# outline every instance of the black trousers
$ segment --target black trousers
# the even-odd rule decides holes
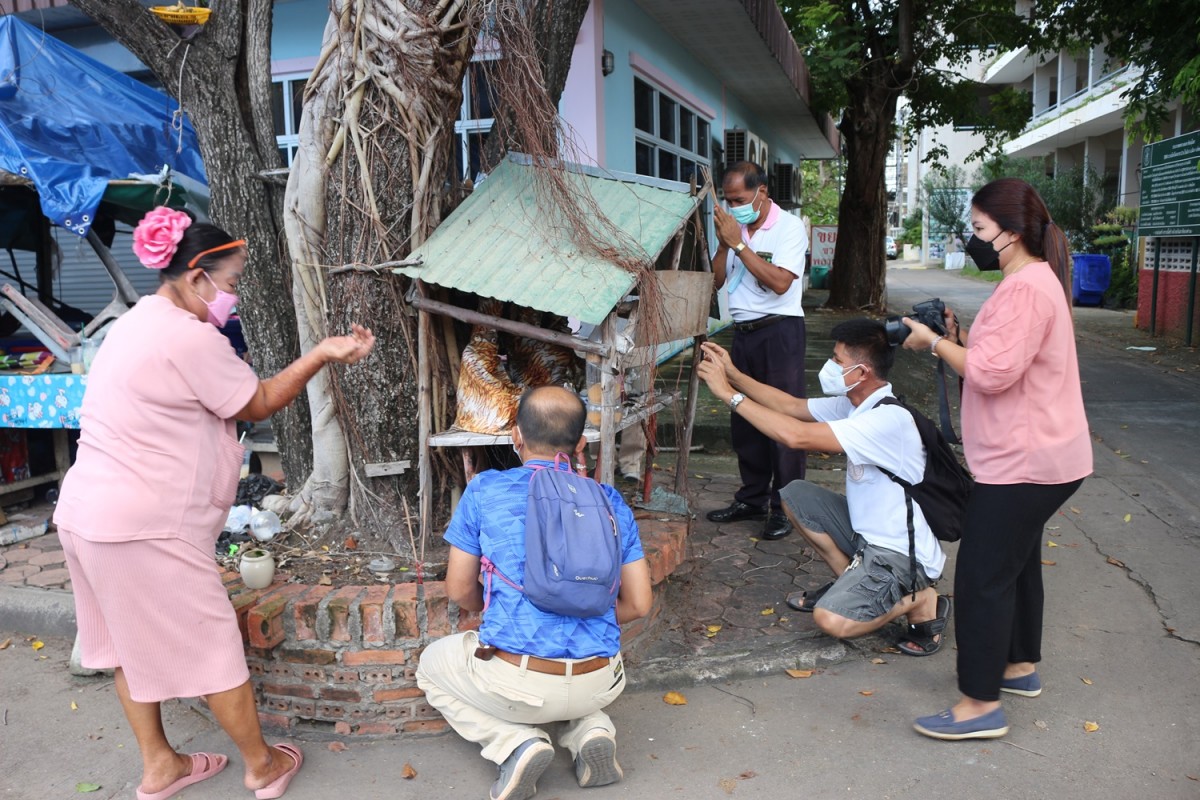
[[[1082,479],[1064,485],[1016,484],[1006,485],[976,484],[967,508],[964,531],[957,559],[954,585],[958,683],[963,695],[981,701],[998,701],[1005,664],[1041,661],[1044,595],[1041,570],[1041,542],[1045,523],[1082,484]]]
[[[735,333],[731,350],[732,363],[741,371],[761,382],[797,397],[806,397],[804,372],[805,360],[806,330],[803,316],[785,319],[754,331]],[[737,455],[742,486],[735,494],[735,500],[759,507],[769,504],[772,511],[783,511],[778,491],[792,481],[805,478],[806,452],[788,448],[773,441],[740,416],[733,414],[731,418],[732,445]]]

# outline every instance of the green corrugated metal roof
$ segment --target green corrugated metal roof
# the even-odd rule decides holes
[[[523,157],[515,154],[504,160],[413,254],[424,259],[420,266],[397,268],[395,272],[438,285],[598,324],[633,286],[633,275],[615,264],[598,256],[579,251],[565,226],[552,224],[558,219],[555,209],[545,209],[535,191],[533,169]],[[571,178],[590,192],[601,212],[644,252],[636,254],[654,260],[696,205],[685,185],[625,175],[615,176],[585,167],[572,167]]]

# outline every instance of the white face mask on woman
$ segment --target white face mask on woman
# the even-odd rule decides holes
[[[861,380],[849,385],[846,384],[844,378],[847,373],[863,365],[857,364],[844,368],[831,358],[823,366],[819,373],[819,378],[822,390],[828,396],[840,396],[845,395],[862,382]]]

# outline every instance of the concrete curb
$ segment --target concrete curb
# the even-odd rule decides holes
[[[68,637],[74,637],[76,632],[75,610],[73,597],[69,592],[13,587],[0,587],[0,629]]]

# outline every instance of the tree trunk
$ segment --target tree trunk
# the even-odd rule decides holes
[[[272,128],[270,97],[270,46],[272,10],[271,0],[252,0],[219,4],[205,26],[190,42],[182,42],[176,29],[161,22],[136,0],[71,0],[79,8],[147,65],[175,100],[180,102],[195,127],[209,182],[212,221],[237,237],[247,239],[250,267],[239,284],[239,309],[245,336],[256,371],[264,377],[278,372],[300,355],[295,309],[283,299],[291,296],[291,277],[286,268],[286,244],[282,236],[281,193],[260,178],[262,170],[281,166]],[[286,475],[294,484],[310,472],[311,448],[308,402],[303,397],[271,419]]]
[[[839,234],[830,276],[830,294],[827,307],[882,312],[886,307],[884,239],[886,234],[886,213],[885,166],[892,143],[891,132],[899,92],[875,81],[857,80],[848,84],[850,100],[839,125],[846,152],[845,182],[838,213]]]

